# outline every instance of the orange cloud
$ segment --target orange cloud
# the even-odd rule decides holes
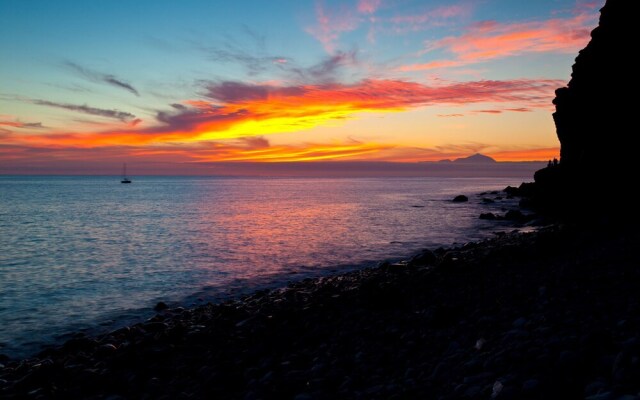
[[[2,144],[54,149],[137,148],[138,154],[145,154],[143,148],[156,154],[169,146],[174,153],[182,147],[191,151],[200,143],[224,142],[242,140],[283,132],[296,132],[356,117],[358,113],[375,112],[394,112],[431,105],[467,105],[471,103],[487,103],[526,107],[547,107],[556,87],[564,83],[554,80],[534,80],[523,79],[506,81],[473,81],[430,86],[415,82],[395,80],[365,80],[351,84],[320,84],[289,86],[246,84],[237,82],[207,83],[204,88],[204,98],[171,105],[171,111],[158,112],[156,126],[129,126],[93,132],[54,132],[43,134],[35,131],[21,133],[3,132]],[[200,160],[249,160],[272,161],[316,160],[370,155],[390,147],[363,143],[307,145],[302,148],[293,146],[256,148],[254,144],[247,149],[245,141],[242,146],[225,149],[218,144],[213,154],[199,148],[192,158]]]
[[[4,162],[43,164],[61,161],[89,161],[99,163],[112,163],[116,160],[124,160],[133,158],[139,163],[176,163],[239,162],[249,161],[258,162],[293,162],[344,159],[357,159],[364,156],[393,148],[393,146],[355,141],[324,143],[310,143],[295,145],[282,145],[272,146],[265,138],[257,137],[240,140],[220,142],[204,142],[182,145],[171,144],[146,146],[108,146],[89,148],[59,145],[55,146],[41,145],[12,145],[0,144],[0,156]]]
[[[387,145],[380,145],[372,143],[350,142],[352,143],[314,144],[310,144],[295,146],[288,145],[276,146],[272,146],[260,149],[240,149],[234,148],[222,149],[218,148],[213,154],[198,154],[194,157],[203,162],[241,161],[282,162],[291,162],[316,161],[334,159],[349,159],[356,158],[388,149],[394,147]]]
[[[454,55],[454,58],[400,66],[398,70],[406,72],[443,68],[449,68],[529,53],[574,53],[585,46],[590,37],[590,31],[596,23],[596,14],[585,12],[570,18],[520,23],[499,23],[495,21],[487,21],[473,25],[461,36],[451,36],[428,44],[425,54],[434,50],[443,50]]]
[[[368,161],[372,162],[385,161],[408,163],[460,158],[480,151],[500,161],[519,161],[546,160],[558,157],[559,149],[555,148],[491,151],[495,146],[480,144],[438,146],[433,148],[416,148],[367,143],[355,141],[327,143],[311,143],[295,145],[283,145],[271,146],[265,138],[257,138],[224,142],[205,142],[182,145],[128,146],[109,146],[92,148],[8,145],[0,144],[0,173],[67,173],[81,170],[86,172],[112,174],[119,163],[134,160],[138,173],[193,173],[197,171],[201,173],[209,173],[205,168],[212,163],[268,163],[313,162],[332,160],[351,161]]]
[[[477,113],[492,114],[500,114],[504,111],[501,110],[489,109],[486,110],[477,110],[473,112]]]
[[[43,127],[42,123],[38,122],[34,123],[28,123],[22,122],[18,120],[13,121],[5,120],[0,120],[0,126],[7,126],[15,128],[31,128],[29,129],[38,128],[43,128]]]

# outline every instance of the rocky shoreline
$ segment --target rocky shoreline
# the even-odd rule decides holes
[[[162,309],[150,320],[97,337],[78,336],[59,348],[44,351],[35,358],[20,361],[0,360],[0,395],[4,398],[223,398],[256,399],[375,398],[618,399],[636,399],[640,390],[640,298],[636,297],[640,277],[637,233],[618,231],[592,231],[556,225],[533,233],[512,233],[454,248],[426,251],[403,263],[388,264],[335,276],[305,280],[277,290],[257,292],[241,299],[189,309]]]

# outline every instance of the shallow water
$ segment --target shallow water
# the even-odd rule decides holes
[[[134,318],[160,300],[176,303],[223,297],[236,292],[329,272],[374,264],[380,260],[406,257],[418,250],[474,240],[490,235],[501,226],[477,218],[480,212],[492,211],[514,203],[481,204],[476,193],[520,184],[520,179],[383,178],[337,179],[274,179],[175,177],[137,177],[132,185],[121,185],[117,177],[21,177],[1,176],[0,181],[0,353],[23,357],[43,343],[50,343],[68,332],[101,324],[108,327],[121,316]],[[470,196],[469,203],[452,203],[450,199],[461,192]]]

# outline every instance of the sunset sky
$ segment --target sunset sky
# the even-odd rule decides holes
[[[138,1],[0,0],[0,173],[70,171],[125,163],[154,165],[159,169],[224,161],[380,161],[413,162],[462,157],[479,151],[500,160],[545,160],[559,154],[552,117],[554,90],[567,84],[576,52],[587,44],[604,0],[517,0],[422,1],[400,0],[302,1]]]

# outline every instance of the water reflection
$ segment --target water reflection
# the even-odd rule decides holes
[[[475,202],[453,204],[447,200],[455,194],[478,192],[517,183],[517,179],[502,180],[490,179],[231,179],[139,177],[133,185],[121,185],[116,177],[0,177],[0,341],[5,347],[0,352],[14,351],[30,339],[44,342],[53,334],[94,323],[105,316],[152,304],[158,300],[178,300],[207,286],[220,291],[239,281],[246,285],[271,279],[289,279],[292,272],[307,274],[338,266],[354,265],[407,255],[420,248],[465,241],[488,235],[481,228],[494,225],[476,219],[482,206]]]

